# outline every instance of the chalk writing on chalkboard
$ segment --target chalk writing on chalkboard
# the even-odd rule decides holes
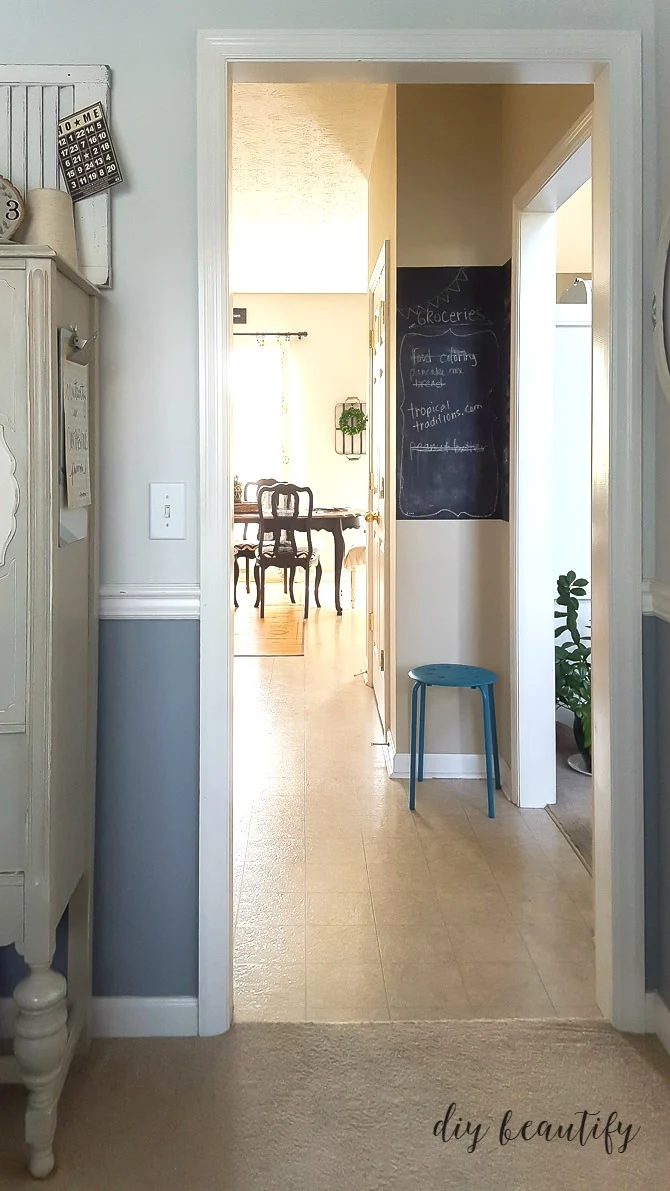
[[[400,519],[506,518],[508,514],[509,306],[509,267],[466,269],[398,269],[397,353],[398,413],[397,438],[397,514]]]

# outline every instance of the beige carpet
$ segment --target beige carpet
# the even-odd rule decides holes
[[[588,871],[592,873],[592,786],[590,776],[575,772],[568,766],[568,759],[576,753],[577,749],[572,728],[564,723],[556,722],[556,804],[545,808],[584,863]]]
[[[660,1191],[668,1185],[670,1150],[670,1062],[656,1041],[618,1036],[604,1024],[537,1022],[503,1023],[406,1023],[351,1025],[240,1024],[223,1038],[99,1042],[69,1079],[63,1096],[58,1144],[59,1171],[48,1181],[50,1191],[443,1191],[644,1191]],[[586,1110],[603,1123],[610,1114],[637,1133],[623,1154],[624,1134],[613,1135],[613,1154],[606,1153],[605,1138],[587,1139],[596,1118],[590,1115],[583,1141],[532,1137],[499,1145],[498,1129],[506,1111],[513,1113],[508,1128],[515,1134],[526,1119],[569,1125]],[[28,1185],[20,1161],[20,1091],[3,1087],[0,1091],[0,1186],[6,1191]],[[489,1130],[471,1154],[472,1134],[445,1142],[433,1129],[455,1103],[450,1128],[462,1117]]]

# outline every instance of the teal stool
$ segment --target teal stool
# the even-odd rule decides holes
[[[479,689],[482,697],[488,802],[488,814],[491,819],[495,817],[493,781],[497,790],[501,788],[494,696],[494,684],[498,677],[494,672],[478,667],[454,664],[432,664],[414,668],[408,672],[414,683],[411,701],[410,782],[409,789],[409,810],[415,810],[415,780],[423,781],[426,694],[427,687],[432,686]],[[418,758],[418,775],[417,770],[417,704],[420,695]]]

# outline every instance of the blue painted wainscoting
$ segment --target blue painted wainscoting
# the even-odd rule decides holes
[[[646,981],[648,991],[657,991],[670,1008],[670,623],[653,616],[644,616],[643,621],[645,752],[645,877],[646,899]]]
[[[96,871],[94,921],[94,992],[96,996],[197,997],[198,879],[198,770],[199,624],[193,620],[102,620],[100,628],[98,775],[96,818]],[[23,963],[11,947],[0,949],[0,996],[8,996],[23,972]],[[65,922],[59,932],[57,964],[64,971],[66,952]]]
[[[198,926],[199,623],[194,620],[106,620],[101,622],[94,946],[94,994],[100,996],[172,997],[197,996]]]

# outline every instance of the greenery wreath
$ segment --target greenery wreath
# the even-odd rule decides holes
[[[352,436],[360,435],[365,431],[367,419],[362,407],[353,405],[344,407],[340,416],[338,424],[338,429],[343,433]]]

